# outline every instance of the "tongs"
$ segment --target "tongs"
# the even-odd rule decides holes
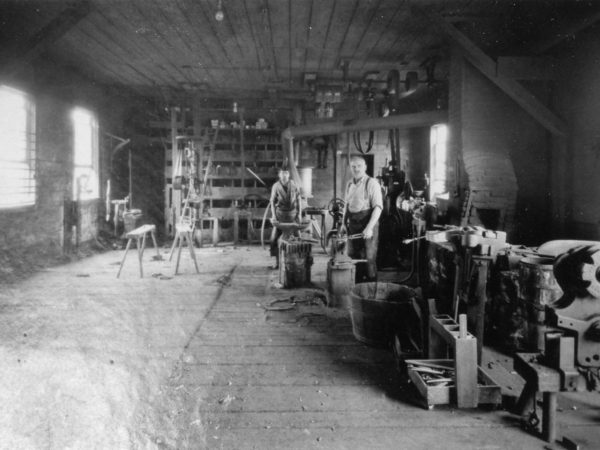
[[[346,238],[349,240],[362,239],[366,239],[361,232],[356,234],[350,235]]]

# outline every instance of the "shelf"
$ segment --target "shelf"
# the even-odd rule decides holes
[[[208,192],[205,194],[205,198],[230,199],[241,199],[249,195],[263,197],[268,200],[269,198],[269,192],[265,188],[251,187],[211,187],[213,188],[208,188]]]
[[[212,216],[230,220],[242,201],[248,206],[247,211],[252,212],[252,221],[261,220],[268,206],[270,194],[270,187],[278,178],[276,169],[284,161],[285,153],[280,138],[280,129],[244,129],[242,134],[239,128],[219,128],[215,147],[211,157],[208,145],[203,146],[202,157],[197,160],[197,177],[202,180],[207,169],[207,164],[210,157],[211,163],[204,198],[204,207]],[[173,173],[171,150],[166,151],[165,175],[168,179]],[[205,128],[202,133],[214,138],[215,129]],[[245,167],[250,168],[268,187],[261,184]],[[171,194],[175,198],[176,194],[167,187],[167,205]],[[178,140],[180,149],[185,146],[185,138]],[[176,217],[176,213],[168,211],[169,217]],[[245,200],[248,196],[260,198]],[[242,135],[244,152],[242,153]],[[177,207],[170,209],[177,211]]]
[[[251,155],[253,161],[256,156],[260,156],[257,162],[281,161],[283,158],[283,150],[250,150],[245,149],[245,154],[247,161]],[[240,162],[241,156],[241,151],[228,149],[215,149],[213,156],[213,165],[216,161],[229,162]],[[203,157],[203,162],[208,161],[209,155],[205,151]],[[255,153],[261,153],[258,155]]]

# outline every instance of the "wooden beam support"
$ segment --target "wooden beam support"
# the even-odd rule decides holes
[[[1,71],[2,75],[9,77],[14,76],[30,63],[46,51],[49,47],[66,33],[90,12],[91,8],[89,1],[85,1],[68,6],[57,16],[26,42],[22,47],[18,48],[12,56],[11,60],[7,61],[9,56],[5,54],[3,59],[5,63]],[[15,54],[19,57],[14,58]]]
[[[460,31],[436,13],[413,6],[415,10],[428,17],[435,27],[445,32],[448,36],[461,50],[467,60],[527,112],[546,129],[556,136],[566,136],[566,124],[544,105],[528,90],[518,82],[498,75],[496,62],[487,55]]]
[[[290,127],[286,129],[282,132],[282,138],[287,139],[291,139],[305,137],[329,135],[335,135],[348,132],[374,130],[387,129],[408,128],[431,125],[447,121],[447,111],[437,111],[433,111],[409,114],[404,114],[378,118],[368,118],[352,120],[321,123],[317,123],[309,125]]]

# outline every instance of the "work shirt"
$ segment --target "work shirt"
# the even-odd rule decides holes
[[[348,183],[346,187],[346,196],[345,201],[348,207],[348,212],[353,213],[374,209],[375,207],[383,208],[381,188],[378,182],[367,175],[355,182],[352,178]]]
[[[287,185],[283,185],[281,181],[277,181],[272,188],[270,201],[274,204],[276,208],[285,211],[289,211],[296,210],[298,206],[298,201],[300,196],[300,192],[296,184],[290,179]]]

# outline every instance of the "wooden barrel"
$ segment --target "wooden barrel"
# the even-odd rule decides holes
[[[393,341],[394,336],[399,330],[404,331],[412,325],[405,322],[412,319],[410,312],[412,308],[412,299],[417,297],[416,291],[406,286],[389,283],[368,282],[354,285],[349,296],[350,301],[349,308],[354,336],[357,340],[370,346],[379,347],[389,347]]]

